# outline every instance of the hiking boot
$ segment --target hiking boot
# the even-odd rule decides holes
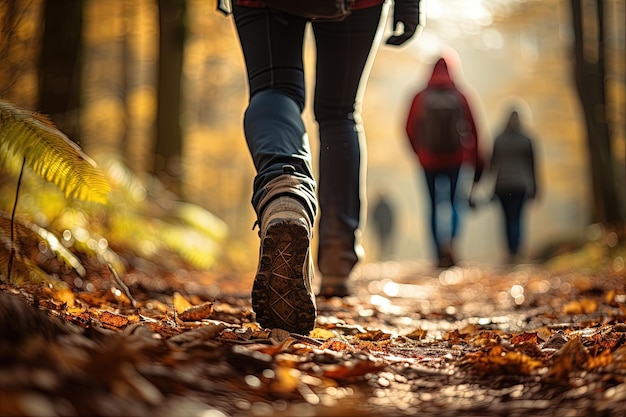
[[[302,204],[297,199],[282,196],[272,200],[265,209],[262,215],[260,227],[260,251],[258,268],[252,289],[252,307],[256,315],[257,321],[263,328],[280,328],[290,332],[306,334],[314,328],[316,317],[316,306],[311,284],[314,272],[311,256],[310,245],[312,235],[311,231],[312,227],[306,211]]]
[[[438,268],[448,268],[452,267],[456,265],[456,261],[452,249],[450,245],[444,245],[439,249],[438,258]]]
[[[322,279],[320,290],[318,294],[321,297],[325,298],[340,297],[340,298],[345,297],[352,295],[352,292],[349,285],[349,276],[341,276],[325,275]]]

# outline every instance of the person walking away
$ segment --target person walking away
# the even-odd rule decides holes
[[[433,245],[436,253],[437,265],[444,268],[455,265],[454,241],[458,233],[460,218],[456,196],[457,184],[461,167],[465,162],[474,166],[474,182],[479,181],[483,168],[483,161],[478,150],[478,135],[470,105],[466,97],[454,82],[448,67],[448,62],[443,58],[439,58],[425,87],[414,96],[408,115],[406,126],[406,132],[410,145],[423,169],[430,200],[430,226]],[[448,204],[450,209],[450,217],[447,224],[441,224],[439,212],[444,210],[442,203]]]
[[[512,110],[503,131],[495,138],[494,142],[489,171],[495,176],[494,197],[499,200],[503,215],[508,257],[507,263],[517,263],[523,231],[523,210],[527,201],[535,198],[537,194],[537,187],[535,163],[535,154],[533,146],[533,140],[525,134],[522,128],[518,111]]]
[[[320,295],[325,296],[348,296],[348,276],[359,259],[359,244],[355,238],[359,235],[362,186],[361,173],[361,147],[363,142],[357,105],[362,95],[361,85],[367,81],[363,75],[367,60],[375,50],[374,40],[381,21],[384,0],[355,0],[352,12],[341,21],[314,20],[275,9],[258,0],[233,0],[232,11],[237,32],[245,61],[249,91],[249,102],[243,118],[244,134],[256,171],[253,183],[252,205],[256,213],[260,239],[259,262],[252,289],[252,305],[258,323],[265,328],[277,327],[292,332],[305,333],[313,329],[316,321],[316,301],[312,289],[314,271],[311,255],[312,226],[320,210],[318,264],[322,277]],[[312,27],[316,48],[314,114],[319,127],[320,152],[318,182],[313,175],[310,147],[301,115],[305,105],[305,85],[302,53],[305,29],[309,23]],[[388,44],[401,45],[413,36],[419,24],[419,0],[396,0],[393,9],[394,28],[403,26],[403,32],[396,33],[387,40]],[[303,6],[314,3],[293,1],[285,4]]]
[[[393,250],[392,246],[395,223],[395,219],[393,207],[392,207],[389,196],[385,193],[381,191],[373,207],[372,217],[375,233],[378,241],[379,253],[379,259],[384,260],[388,260]]]

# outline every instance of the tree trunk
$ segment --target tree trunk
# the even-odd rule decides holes
[[[39,64],[39,111],[49,116],[56,126],[71,139],[78,142],[80,138],[80,124],[81,64],[83,0],[65,0],[60,2],[56,1],[46,1],[44,8],[44,27],[42,39],[42,46]]]
[[[182,135],[180,118],[182,101],[181,92],[181,83],[185,34],[185,0],[159,0],[159,24],[160,32],[159,51],[156,135],[156,141],[154,151],[153,173],[165,184],[168,189],[180,195],[181,189],[181,177]]]
[[[615,225],[623,223],[616,187],[613,158],[611,152],[610,139],[606,111],[606,96],[604,88],[605,77],[604,30],[604,18],[603,1],[593,2],[596,10],[597,43],[593,47],[596,59],[585,54],[586,47],[595,38],[583,29],[592,25],[584,25],[583,17],[590,18],[595,16],[591,13],[583,13],[583,3],[579,0],[571,0],[572,20],[574,32],[574,77],[584,117],[590,161],[593,197],[593,206],[592,221],[610,225]]]

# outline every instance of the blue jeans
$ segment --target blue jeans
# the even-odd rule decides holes
[[[233,13],[246,64],[250,96],[249,104],[244,116],[244,128],[247,144],[257,172],[253,186],[252,204],[260,218],[259,203],[266,194],[265,184],[282,174],[283,165],[292,165],[302,185],[298,197],[303,199],[313,222],[319,209],[319,237],[318,266],[322,274],[347,276],[358,261],[360,249],[357,239],[359,232],[362,188],[361,169],[361,129],[358,125],[358,108],[363,73],[381,18],[382,5],[355,11],[346,19],[340,22],[311,22],[316,44],[316,65],[314,103],[314,114],[319,127],[320,152],[319,159],[319,174],[317,184],[312,172],[310,147],[301,115],[306,102],[302,50],[307,19],[260,8],[233,6]],[[319,205],[315,193],[319,193]]]
[[[424,170],[425,177],[430,199],[430,224],[432,241],[438,257],[442,255],[441,250],[447,245],[451,245],[458,232],[459,218],[458,203],[456,197],[456,189],[460,171],[460,167],[453,167],[453,168],[438,170]],[[442,204],[446,203],[450,210],[448,221],[444,224],[441,224],[440,217]]]

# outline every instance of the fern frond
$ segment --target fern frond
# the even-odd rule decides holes
[[[11,274],[11,282],[15,284],[20,284],[24,282],[29,282],[38,284],[51,282],[55,279],[49,275],[44,271],[35,263],[29,259],[22,256],[14,256]],[[11,248],[12,244],[8,238],[0,235],[0,281],[6,281],[9,276],[8,270],[9,258],[11,255]]]
[[[69,198],[105,203],[111,188],[101,171],[97,167],[94,161],[60,131],[46,118],[40,114],[22,109],[8,102],[0,100],[0,157],[8,169],[13,169],[25,158],[27,164],[37,175],[59,187],[65,194]]]

